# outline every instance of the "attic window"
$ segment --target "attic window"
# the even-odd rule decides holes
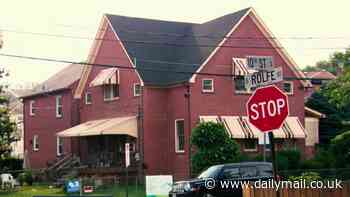
[[[34,108],[35,101],[33,100],[31,100],[29,106],[30,104],[30,109],[29,110],[30,116],[34,116],[35,114],[35,106]]]
[[[202,82],[202,92],[214,92],[214,80],[212,79],[203,79]]]

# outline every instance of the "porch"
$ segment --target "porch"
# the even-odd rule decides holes
[[[75,168],[79,173],[81,175],[86,175],[90,176],[97,175],[112,175],[123,174],[125,171],[125,144],[129,142],[130,165],[128,169],[130,173],[136,172],[139,159],[137,141],[137,118],[133,116],[131,117],[123,117],[88,121],[58,133],[57,136],[64,138],[72,138],[74,148],[72,148],[72,154],[79,159],[79,165]]]

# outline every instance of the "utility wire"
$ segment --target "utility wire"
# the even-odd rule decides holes
[[[234,77],[234,75],[233,74],[229,74],[211,73],[205,72],[179,71],[171,69],[159,69],[136,67],[138,68],[127,66],[119,65],[99,64],[94,63],[78,62],[66,60],[54,59],[50,58],[46,58],[27,56],[0,53],[0,56],[9,57],[13,58],[26,59],[40,61],[63,63],[79,65],[86,65],[102,67],[117,68],[129,70],[140,70],[152,72],[170,73],[175,74],[186,74],[195,75],[193,74],[209,76],[228,77]],[[306,78],[294,77],[284,77],[285,80],[328,80],[330,79],[314,78],[310,78],[304,77]]]
[[[139,45],[151,45],[162,46],[183,47],[190,47],[197,48],[195,47],[214,48],[218,47],[223,48],[227,48],[246,49],[244,48],[253,49],[284,49],[284,47],[277,47],[255,46],[240,46],[224,45],[218,46],[220,45],[202,44],[180,44],[174,43],[177,41],[169,42],[159,42],[149,41],[131,40],[127,40],[125,39],[123,40],[115,38],[115,39],[94,38],[81,36],[65,35],[61,34],[57,34],[41,33],[37,32],[19,31],[12,30],[0,29],[0,31],[9,32],[19,34],[25,34],[37,36],[43,36],[61,38],[73,39],[88,40],[99,40],[103,41],[114,42],[133,43]],[[323,47],[319,48],[307,48],[307,50],[335,50],[348,49],[348,47]]]

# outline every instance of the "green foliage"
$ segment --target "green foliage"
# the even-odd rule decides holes
[[[239,148],[237,144],[234,140],[230,138],[226,131],[224,126],[219,123],[207,122],[198,124],[196,128],[193,129],[191,136],[191,144],[196,147],[196,151],[191,159],[193,171],[194,173],[198,173],[207,168],[213,165],[227,163],[237,162],[239,158]]]
[[[281,170],[286,170],[297,169],[300,167],[301,153],[299,149],[286,149],[279,151],[276,155],[276,160],[278,165],[278,169]]]
[[[288,177],[288,180],[291,181],[296,181],[305,180],[306,184],[308,184],[308,185],[313,181],[320,180],[322,179],[320,175],[318,174],[320,173],[314,172],[304,172],[306,173],[302,173],[301,176],[292,176]]]
[[[4,171],[21,170],[23,165],[23,160],[21,159],[10,157],[6,158],[0,159],[0,170],[3,171]]]
[[[336,136],[331,142],[331,151],[335,158],[335,166],[338,167],[350,167],[350,131],[348,131]]]
[[[24,171],[23,173],[19,174],[18,179],[18,180],[21,185],[26,185],[24,184],[31,185],[33,184],[33,176],[31,171]]]

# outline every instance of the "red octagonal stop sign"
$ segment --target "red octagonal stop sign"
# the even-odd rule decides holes
[[[283,93],[280,89],[273,85],[264,87],[258,88],[249,99],[246,105],[246,108],[250,123],[257,127],[260,131],[265,132],[274,130],[280,128],[287,117],[289,113],[288,103],[288,99],[287,95]]]

